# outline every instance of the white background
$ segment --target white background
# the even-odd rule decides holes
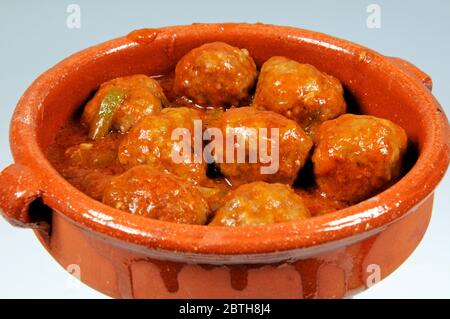
[[[412,62],[431,75],[434,81],[434,93],[448,114],[450,102],[449,84],[450,65],[448,61],[450,54],[450,1],[437,1],[272,1],[162,1],[2,1],[0,8],[0,169],[12,162],[9,149],[8,134],[9,121],[17,101],[29,84],[41,73],[68,55],[91,45],[125,34],[134,29],[197,22],[261,22],[294,26],[319,31],[360,43],[385,54],[404,58]],[[0,223],[0,298],[105,298],[101,294],[82,284],[75,284],[63,269],[43,249],[30,231],[12,228],[1,218]],[[437,190],[433,218],[423,241],[410,258],[396,272],[374,287],[361,294],[356,298],[450,298],[450,217],[449,213],[450,181],[448,175]],[[81,5],[81,29],[70,29],[66,27],[66,8],[71,2]],[[369,29],[366,24],[367,6],[372,3],[381,5],[381,29]]]

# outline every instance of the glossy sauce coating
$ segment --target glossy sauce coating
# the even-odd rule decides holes
[[[305,205],[308,209],[312,217],[313,216],[318,216],[334,212],[349,206],[346,202],[339,201],[332,198],[329,198],[326,194],[322,193],[316,188],[306,189],[296,188],[295,193],[301,197]]]
[[[130,169],[123,174],[113,178],[110,183],[106,188],[103,197],[103,202],[108,205],[141,216],[170,222],[190,224],[202,224],[206,223],[209,213],[209,208],[207,203],[200,193],[184,181],[170,173],[164,172],[148,165],[140,165]]]
[[[302,64],[284,57],[275,56],[269,59],[263,64],[259,78],[253,103],[256,108],[274,111],[298,122],[307,132],[313,130],[316,125],[326,120],[334,118],[346,112],[346,103],[343,96],[343,89],[341,83],[335,78],[320,71],[312,65],[306,64]]]
[[[301,197],[296,194],[289,186],[277,183],[271,184],[263,182],[253,182],[239,187],[229,194],[225,201],[225,203],[216,213],[210,225],[217,226],[242,226],[263,225],[290,221],[301,220],[311,216]]]
[[[169,171],[195,184],[200,183],[206,179],[206,169],[205,162],[195,164],[193,156],[189,156],[178,164],[173,158],[172,153],[177,151],[177,147],[178,143],[172,139],[172,132],[178,128],[187,129],[192,137],[191,146],[192,155],[193,153],[194,120],[201,120],[202,114],[200,111],[184,107],[177,108],[166,108],[157,115],[146,116],[133,127],[125,137],[119,147],[118,154],[120,163],[125,167],[129,168],[137,165],[144,164],[152,165],[161,169]]]
[[[72,184],[83,192],[95,199],[100,200],[102,199],[104,189],[109,182],[111,177],[124,172],[124,168],[120,165],[117,155],[118,146],[123,136],[121,133],[113,133],[98,141],[93,141],[87,136],[88,132],[87,128],[76,121],[71,121],[59,131],[47,152],[47,156],[49,160],[59,173]]]
[[[245,151],[246,157],[243,163],[235,161],[231,163],[226,162],[226,155],[224,151],[219,150],[215,155],[216,159],[220,159],[221,163],[218,164],[222,173],[226,176],[233,186],[235,186],[254,181],[258,181],[277,182],[287,184],[292,184],[296,178],[299,171],[303,166],[309,154],[312,144],[311,140],[297,123],[282,116],[274,112],[258,110],[252,107],[242,107],[227,110],[224,114],[218,117],[211,125],[218,128],[222,131],[224,136],[228,134],[235,134],[238,145],[245,145]],[[267,143],[267,153],[275,162],[275,156],[278,156],[278,170],[273,173],[265,174],[261,172],[261,167],[266,167],[271,164],[262,162],[260,157],[257,158],[257,163],[251,163],[249,157],[249,153],[258,154],[261,149],[259,146],[259,141]],[[271,130],[274,128],[278,129],[277,139],[273,138]],[[259,129],[265,129],[267,133],[262,135]],[[274,154],[270,154],[273,145]],[[233,158],[237,159],[237,150]],[[275,145],[278,145],[278,151],[276,151]]]
[[[244,101],[248,100],[250,96],[250,91],[254,86],[257,76],[257,70],[254,62],[247,50],[234,47],[222,42],[215,42],[205,44],[188,52],[178,63],[175,70],[174,89],[175,93],[179,96],[183,96],[199,105],[215,107],[227,107],[233,105],[238,106]]]
[[[168,105],[168,101],[164,94],[163,90],[157,81],[145,75],[138,74],[114,79],[104,83],[100,87],[93,98],[88,102],[83,112],[82,121],[86,126],[91,126],[103,100],[108,91],[113,88],[123,91],[125,98],[123,102],[115,114],[112,121],[112,129],[124,133],[128,131],[139,119],[151,114],[158,113],[163,107]]]
[[[221,42],[214,42],[193,49],[180,60],[175,71],[163,76],[132,75],[110,80],[102,84],[92,99],[88,102],[80,119],[74,118],[61,129],[48,150],[48,158],[61,175],[84,193],[111,206],[136,215],[179,223],[206,224],[212,219],[210,225],[223,226],[263,225],[303,219],[333,212],[365,199],[388,187],[398,179],[407,143],[407,137],[403,129],[391,122],[371,116],[341,115],[346,109],[342,86],[337,79],[318,70],[312,65],[302,64],[284,57],[273,57],[264,63],[258,79],[258,71],[247,50],[236,48]],[[202,157],[199,164],[194,161],[194,134],[210,128],[218,129],[225,139],[230,131],[236,135],[237,143],[245,143],[244,162],[237,162],[236,150],[233,163],[226,163],[226,148],[215,150],[212,157],[216,162],[208,165]],[[179,140],[172,135],[176,129],[185,129],[190,137],[189,156],[177,163],[172,155],[182,152]],[[267,156],[278,155],[278,168],[273,174],[263,174],[261,168],[270,165],[260,158],[260,140],[266,140]],[[271,154],[273,139],[270,129],[278,129],[279,153]],[[207,141],[200,141],[200,151],[209,146]],[[257,154],[256,162],[250,162],[249,153]],[[93,135],[92,128],[94,124],[101,134]],[[254,98],[250,93],[258,80]],[[201,121],[200,126],[194,127],[194,121]],[[260,129],[266,130],[266,135],[261,135]]]
[[[312,158],[314,165],[314,172],[317,184],[320,191],[335,199],[354,203],[369,197],[393,182],[400,174],[402,159],[407,147],[407,136],[403,129],[390,121],[371,116],[346,114],[334,120],[325,122],[319,127],[316,138],[316,147]]]

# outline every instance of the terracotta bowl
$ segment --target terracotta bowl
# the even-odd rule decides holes
[[[319,33],[294,28],[257,24],[198,24],[136,31],[129,35],[92,47],[69,57],[41,75],[28,89],[19,101],[11,123],[10,142],[15,162],[0,174],[0,207],[4,217],[14,225],[31,228],[48,251],[64,268],[79,267],[81,280],[90,286],[112,297],[139,298],[332,298],[349,296],[370,286],[391,273],[409,256],[421,240],[431,216],[434,189],[443,176],[449,163],[449,125],[443,110],[430,92],[432,82],[428,76],[409,63],[397,58],[389,58],[364,47]],[[112,78],[138,73],[163,74],[173,69],[180,58],[192,48],[211,41],[222,41],[248,49],[259,66],[271,56],[282,55],[310,64],[340,79],[351,97],[359,106],[361,112],[389,119],[404,127],[418,151],[417,161],[405,176],[393,186],[374,197],[348,208],[304,221],[257,227],[234,228],[180,225],[134,216],[106,206],[90,198],[73,187],[55,171],[46,158],[45,151],[57,131],[88,99],[100,83]]]

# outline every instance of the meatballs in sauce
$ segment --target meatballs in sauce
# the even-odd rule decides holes
[[[256,63],[247,49],[220,42],[211,42],[192,49],[181,58],[172,72],[165,74],[130,74],[102,83],[88,103],[61,128],[48,149],[48,158],[61,175],[81,191],[111,207],[139,216],[175,223],[231,227],[252,226],[298,221],[333,212],[367,199],[395,183],[401,176],[408,143],[406,132],[398,125],[388,120],[369,115],[348,114],[343,85],[337,78],[314,67],[280,55]]]

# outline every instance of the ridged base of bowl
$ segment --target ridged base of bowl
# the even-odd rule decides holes
[[[188,264],[151,259],[144,253],[125,248],[109,239],[88,233],[60,214],[53,212],[51,237],[46,236],[36,231],[37,236],[49,252],[64,268],[69,269],[76,265],[82,282],[103,293],[115,298],[340,298],[349,297],[364,290],[390,274],[404,262],[420,242],[428,226],[432,210],[433,196],[430,196],[408,215],[392,224],[377,234],[361,241],[316,255],[306,259],[269,265],[233,265],[223,266]]]

